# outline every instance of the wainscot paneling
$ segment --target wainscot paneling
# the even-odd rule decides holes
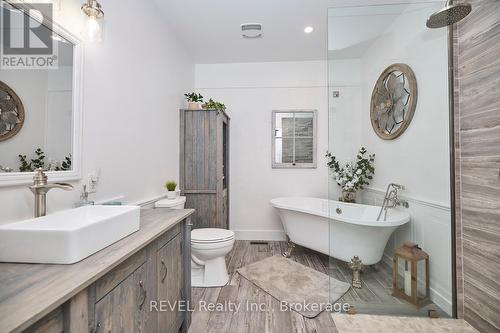
[[[393,250],[405,241],[412,241],[416,243],[425,251],[430,255],[430,277],[431,297],[432,301],[450,315],[452,314],[452,283],[451,266],[452,262],[451,227],[451,212],[450,207],[444,204],[425,201],[420,199],[402,196],[401,197],[408,201],[410,205],[409,210],[411,217],[410,223],[398,228],[389,240],[384,253],[384,260],[387,264],[392,265],[392,258]],[[369,188],[363,194],[362,202],[370,204],[381,206],[383,201],[385,191]]]

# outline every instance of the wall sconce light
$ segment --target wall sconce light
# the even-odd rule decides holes
[[[100,42],[102,39],[102,21],[104,14],[100,4],[95,0],[87,0],[87,2],[82,5],[81,9],[88,17],[88,18],[83,31],[82,34],[85,40],[89,42]]]

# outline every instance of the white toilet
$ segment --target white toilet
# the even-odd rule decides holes
[[[186,198],[185,196],[180,196],[174,199],[163,199],[156,202],[155,205],[156,208],[161,208],[180,209],[184,209]]]
[[[220,287],[226,285],[229,280],[226,266],[225,257],[233,248],[235,240],[234,232],[226,229],[209,228],[193,229],[191,235],[191,250],[192,254],[191,277],[191,283],[193,287]]]

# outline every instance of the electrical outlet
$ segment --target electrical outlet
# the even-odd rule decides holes
[[[97,172],[89,174],[87,178],[87,192],[90,193],[96,193],[97,191],[100,176],[100,172],[98,170]]]

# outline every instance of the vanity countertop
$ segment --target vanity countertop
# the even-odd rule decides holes
[[[22,331],[46,315],[89,286],[117,266],[193,213],[192,209],[179,210],[159,209],[146,209],[141,211],[141,226],[140,230],[77,263],[69,265],[39,264],[22,264],[0,263],[0,332]]]

